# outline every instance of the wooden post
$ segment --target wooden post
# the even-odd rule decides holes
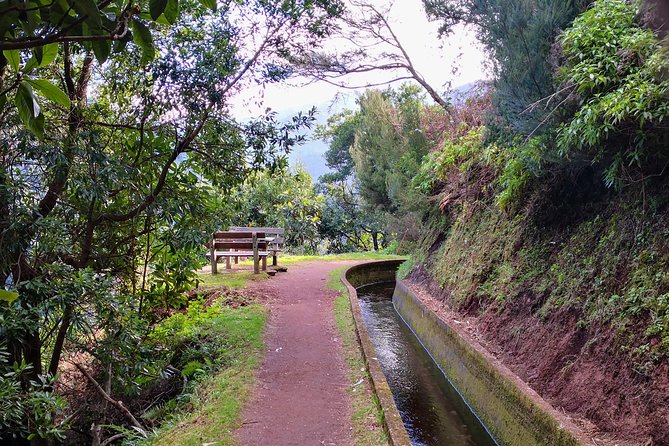
[[[231,264],[230,257],[228,256],[225,257],[226,261],[226,269],[231,269]]]
[[[257,233],[254,232],[252,235],[253,247],[254,270],[254,274],[259,274],[259,259],[258,244],[258,240]]]
[[[263,256],[262,259],[262,269],[263,271],[267,271],[267,256]]]
[[[272,266],[277,266],[277,252],[276,250],[272,252]]]
[[[211,260],[211,269],[212,275],[217,273],[217,261],[215,251],[215,234],[212,234],[211,246],[210,250]]]

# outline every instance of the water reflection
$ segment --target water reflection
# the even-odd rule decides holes
[[[395,401],[411,439],[414,445],[438,446],[495,446],[495,442],[448,381],[417,339],[395,311],[391,301],[394,288],[394,281],[357,288],[364,320],[375,348],[379,362],[393,393]]]

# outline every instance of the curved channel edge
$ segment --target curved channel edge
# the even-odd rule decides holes
[[[395,274],[398,267],[405,260],[388,260],[384,261],[367,262],[355,265],[341,272],[340,278],[348,290],[350,307],[354,318],[358,340],[361,346],[364,358],[372,383],[373,389],[379,401],[383,415],[384,428],[388,436],[389,442],[392,446],[411,446],[411,441],[405,427],[395,403],[391,390],[378,362],[376,352],[364,323],[356,289],[356,286],[375,282],[395,280]]]

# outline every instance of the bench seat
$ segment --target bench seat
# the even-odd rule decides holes
[[[237,264],[239,257],[253,257],[254,273],[260,273],[260,264],[262,261],[262,270],[267,271],[267,258],[272,251],[268,248],[268,244],[264,233],[260,232],[219,231],[212,234],[212,238],[209,243],[212,274],[216,274],[218,260],[222,258],[226,258],[226,269],[231,269],[231,264],[230,259],[234,257]]]
[[[285,231],[283,228],[269,227],[244,227],[234,226],[229,230],[235,232],[242,232],[263,233],[268,238],[267,245],[267,251],[271,253],[272,257],[272,265],[277,266],[278,264],[277,259],[278,255],[284,251],[284,239]]]

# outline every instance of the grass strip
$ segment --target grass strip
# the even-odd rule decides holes
[[[361,446],[388,446],[387,436],[383,428],[381,407],[375,394],[372,390],[370,378],[366,368],[357,336],[354,319],[350,307],[347,291],[339,276],[344,267],[340,267],[330,272],[328,280],[328,287],[340,293],[334,302],[334,312],[336,324],[342,340],[345,358],[348,368],[348,376],[350,384],[347,389],[352,401],[352,425],[355,444]]]
[[[201,446],[208,443],[220,446],[235,445],[234,431],[240,426],[240,413],[250,394],[255,378],[254,372],[259,365],[264,350],[263,335],[267,315],[265,310],[260,304],[236,309],[225,309],[212,327],[211,336],[224,336],[230,340],[224,355],[226,359],[218,373],[202,379],[198,384],[187,405],[147,441],[141,444],[167,446]]]

